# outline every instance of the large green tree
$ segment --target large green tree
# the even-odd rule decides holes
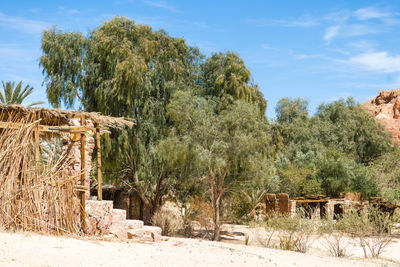
[[[158,156],[157,144],[168,134],[170,123],[166,116],[166,107],[173,93],[178,90],[185,90],[196,86],[199,73],[199,65],[202,59],[196,48],[188,47],[183,39],[170,37],[165,31],[153,31],[150,26],[136,24],[131,20],[121,17],[116,17],[92,31],[87,37],[80,33],[62,32],[54,28],[43,33],[42,46],[43,53],[40,62],[45,78],[48,98],[51,104],[57,107],[62,103],[70,107],[74,105],[74,101],[79,97],[83,108],[88,111],[98,111],[107,115],[129,117],[135,119],[136,124],[133,128],[122,131],[114,130],[110,136],[104,140],[104,172],[109,181],[118,182],[131,187],[143,202],[143,218],[148,224],[151,216],[162,204],[162,200],[170,185],[170,171],[164,160]]]
[[[227,51],[226,53],[213,53],[201,66],[201,87],[203,95],[210,96],[217,99],[217,103],[222,110],[227,105],[231,104],[234,99],[241,99],[258,105],[262,113],[264,113],[267,107],[267,103],[257,85],[251,79],[251,72],[246,66],[243,60],[236,53]]]
[[[220,227],[221,205],[224,197],[233,190],[238,183],[268,174],[266,161],[270,153],[268,145],[269,141],[268,126],[265,115],[261,113],[257,105],[240,100],[236,100],[220,112],[215,112],[216,105],[215,100],[195,95],[190,92],[177,92],[168,107],[168,115],[174,126],[169,138],[161,144],[164,148],[166,160],[170,159],[174,162],[178,172],[189,167],[195,169],[189,172],[187,177],[194,183],[200,183],[205,181],[208,186],[208,195],[213,208],[214,230],[213,240],[220,240]]]

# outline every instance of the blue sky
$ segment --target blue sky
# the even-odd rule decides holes
[[[35,87],[35,92],[26,102],[46,99],[45,90],[42,85],[43,77],[38,66],[38,59],[41,55],[40,42],[42,31],[54,25],[63,30],[87,32],[116,15],[124,16],[157,29],[163,28],[173,37],[182,37],[191,45],[198,46],[204,54],[209,55],[213,52],[226,51],[236,51],[244,60],[268,102],[267,113],[269,117],[274,117],[274,107],[279,99],[286,96],[307,98],[310,103],[310,111],[314,112],[317,106],[344,97],[353,96],[359,103],[376,96],[379,90],[400,88],[400,1],[321,1],[189,1],[156,0],[60,1],[24,1],[3,1],[0,10],[0,80],[21,80]]]

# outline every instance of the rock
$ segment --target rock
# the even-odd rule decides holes
[[[116,236],[121,239],[125,239],[128,238],[126,223],[126,211],[121,209],[113,209],[112,212],[112,224],[110,229],[110,233],[114,234]]]
[[[136,239],[142,241],[147,241],[160,242],[161,240],[161,231],[162,231],[160,227],[150,226],[144,226],[143,228],[134,230],[129,230],[127,231],[129,240],[130,239]]]
[[[86,225],[87,225],[87,234],[98,234],[103,235],[109,233],[111,228],[113,215],[112,216],[112,211],[113,205],[112,201],[101,201],[87,200],[86,203],[85,209],[88,217]]]
[[[133,230],[140,229],[144,227],[144,225],[143,221],[137,220],[126,220],[126,222],[125,222],[127,230]]]
[[[389,131],[392,135],[392,139],[394,143],[400,144],[400,89],[393,90],[379,91],[379,95],[371,100],[363,103],[369,112],[375,116],[376,121],[382,124],[388,132]]]

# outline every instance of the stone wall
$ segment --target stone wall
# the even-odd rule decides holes
[[[86,222],[87,228],[87,234],[94,235],[102,235],[109,234],[112,225],[113,215],[112,217],[113,207],[113,201],[108,201],[86,200],[86,210],[87,218]]]
[[[81,143],[79,134],[73,134],[65,133],[61,136],[63,143],[63,145],[61,149],[63,158],[65,156],[67,162],[69,162],[69,167],[68,171],[70,176],[76,176],[77,184],[80,184],[81,162]],[[92,155],[95,145],[93,134],[95,133],[90,133],[86,134],[85,151],[85,185],[87,189],[85,195],[86,199],[90,199],[90,175],[92,167]],[[81,126],[80,119],[77,118],[70,120],[69,125],[74,126]],[[93,124],[91,120],[86,120],[86,126],[93,127]]]

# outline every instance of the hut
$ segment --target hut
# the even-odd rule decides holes
[[[21,182],[21,173],[27,171],[25,165],[27,161],[24,157],[26,155],[20,155],[23,151],[18,151],[18,144],[14,144],[14,148],[12,148],[11,143],[6,141],[14,138],[18,134],[27,138],[26,145],[31,147],[27,152],[32,151],[33,160],[36,170],[40,169],[40,143],[57,135],[62,141],[58,143],[61,153],[64,157],[69,159],[66,167],[62,170],[69,173],[67,175],[76,177],[74,188],[78,193],[80,205],[81,228],[85,229],[85,202],[90,196],[90,183],[91,155],[97,145],[97,184],[98,200],[102,200],[101,143],[100,145],[101,135],[108,132],[109,128],[116,128],[131,127],[135,124],[130,120],[118,117],[103,116],[98,113],[92,112],[75,111],[45,108],[29,108],[19,105],[6,105],[0,104],[0,152],[0,160],[7,161],[13,155],[19,155],[16,158],[18,163],[15,169],[5,168],[8,173],[4,172],[0,173],[0,183],[5,183],[7,177],[11,172],[16,178],[16,183],[10,186],[15,189],[12,198],[14,202],[22,198],[22,193],[17,193],[23,189],[27,189],[28,182]],[[7,198],[5,189],[0,192],[0,201],[5,202]],[[6,223],[20,223],[17,215],[11,222],[10,220]],[[32,190],[24,195],[34,194],[33,190],[37,189],[34,185],[30,184]],[[54,201],[61,198],[59,195],[55,195]],[[48,204],[45,204],[43,209],[48,209]],[[12,164],[9,160],[4,166]],[[10,150],[7,155],[2,152]],[[27,129],[27,134],[21,134]],[[40,194],[45,194],[43,188]],[[3,209],[3,215],[8,213]],[[35,209],[34,204],[30,210]],[[35,225],[41,223],[35,221]],[[21,202],[17,205],[21,206]]]

